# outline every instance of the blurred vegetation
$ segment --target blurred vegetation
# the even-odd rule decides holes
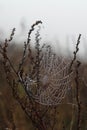
[[[5,77],[6,77],[3,67],[2,61],[2,57],[0,57],[0,130],[5,130],[5,128],[11,128],[15,125],[16,128],[19,128],[16,130],[33,130],[35,129],[33,125],[32,124],[31,120],[26,116],[24,112],[21,108],[17,101],[15,100],[14,99],[11,91],[12,91],[7,82]],[[49,116],[50,114],[51,125],[52,125],[54,116],[55,118],[55,130],[70,130],[70,125],[72,117],[72,109],[73,111],[72,105],[68,104],[61,104],[55,108],[51,108],[53,109],[49,110],[49,114],[44,118],[46,118],[45,120],[49,122]],[[79,79],[80,96],[81,104],[81,130],[87,130],[87,75],[87,64],[82,63],[82,64],[80,67],[79,74],[81,79]],[[12,44],[9,49],[9,55],[13,64],[14,64],[16,68],[16,66],[19,61],[22,54],[22,47],[21,47],[18,45]],[[74,107],[74,121],[73,125],[72,130],[76,130],[76,121],[77,109],[78,108]],[[70,102],[69,99],[70,101],[69,97],[67,97],[64,99],[64,103],[67,102],[65,101]],[[72,83],[73,89],[74,87],[75,83]],[[68,96],[70,96],[71,98],[70,92]],[[56,108],[56,113],[54,112],[55,110]],[[48,129],[50,130],[50,128]]]
[[[1,56],[0,59],[1,57],[0,62],[0,130],[5,130],[5,128],[12,128],[14,122],[15,125],[16,123],[16,127],[20,130],[26,130],[33,129],[33,127],[30,119],[27,118],[23,111],[20,107],[20,106],[16,100],[14,100],[12,93],[12,91],[8,84],[6,80],[6,76],[4,70]],[[9,49],[10,54],[11,54],[10,56],[13,63],[13,65],[14,63],[16,68],[16,63],[20,60],[18,60],[20,57],[20,51],[22,52],[21,48],[18,47],[18,45],[16,49],[14,43]],[[12,121],[11,119],[12,117]]]
[[[10,72],[8,67],[12,67],[11,64],[9,66],[7,61],[9,56],[10,61],[15,68],[15,69],[19,67],[21,71],[16,71],[20,73],[20,77],[22,77],[24,73],[25,75],[25,82],[26,80],[27,75],[26,70],[27,72],[28,63],[32,58],[30,54],[31,54],[31,48],[28,48],[29,53],[28,54],[30,57],[29,61],[27,60],[20,66],[19,62],[21,61],[21,57],[25,59],[25,53],[23,56],[23,54],[26,50],[26,46],[29,45],[31,38],[30,40],[30,35],[34,29],[34,27],[39,24],[37,23],[42,23],[41,21],[37,21],[36,23],[32,25],[28,35],[27,43],[23,46],[18,45],[13,43],[8,47],[8,43],[10,43],[13,38],[15,29],[13,29],[12,33],[9,40],[5,40],[4,44],[0,46],[0,54],[1,52],[0,59],[0,130],[43,130],[87,130],[87,75],[87,64],[82,62],[77,61],[76,72],[74,76],[66,96],[60,104],[56,106],[49,106],[51,105],[46,106],[39,103],[36,103],[36,100],[31,97],[24,90],[21,86],[21,81],[19,85],[13,82],[16,77],[14,74],[14,69]],[[40,58],[38,58],[41,50],[39,50],[40,48],[39,49],[40,43],[39,45],[40,38],[39,40],[40,33],[39,35],[40,27],[39,29],[35,35],[36,35],[35,39],[36,43],[37,43],[35,47],[37,50],[37,55],[35,55],[35,50],[33,49],[32,51],[33,57],[36,57],[35,65],[38,65]],[[71,67],[70,65],[71,68],[73,64],[77,57],[77,53],[79,50],[78,46],[80,42],[80,39],[81,35],[80,33],[78,40],[77,39],[76,49],[74,52],[74,57],[71,61]],[[11,85],[9,86],[7,82],[8,79],[12,79]],[[30,69],[29,67],[28,69],[32,70],[31,68],[33,68],[31,63]],[[36,77],[37,79],[37,86],[39,81],[38,77]],[[21,69],[23,64],[24,68],[22,69]],[[35,66],[34,70],[35,72],[35,68],[39,66]],[[37,71],[37,76],[39,72],[40,71]],[[14,88],[9,87],[12,85]],[[15,101],[14,97],[17,96]],[[19,82],[19,79],[17,79],[17,82]],[[81,62],[81,65],[78,64]],[[24,46],[24,50],[23,52],[23,48]],[[16,73],[17,75],[18,77],[18,73]],[[15,90],[17,90],[18,94]],[[8,58],[7,56],[8,53]],[[13,95],[16,94],[15,96]]]

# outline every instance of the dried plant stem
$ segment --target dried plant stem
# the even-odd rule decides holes
[[[81,125],[81,105],[80,98],[79,85],[79,80],[78,82],[79,76],[79,71],[78,71],[81,63],[78,61],[77,60],[76,72],[76,76],[75,80],[76,86],[76,98],[77,104],[78,108],[77,106],[78,111],[77,120],[77,130],[80,130],[81,128],[80,123]]]
[[[21,99],[18,93],[17,89],[14,89],[18,87],[18,84],[15,83],[15,80],[13,83],[14,88],[13,86],[13,95],[14,97],[18,102],[23,110],[27,116],[29,118],[30,118],[35,127],[39,130],[46,130],[45,126],[42,119],[37,111],[37,109],[35,109],[34,103],[31,98],[30,100],[26,95],[25,99],[24,97],[22,98]],[[36,116],[37,119],[35,119]],[[33,115],[34,113],[34,117]]]
[[[53,114],[54,118],[53,119],[53,123],[51,127],[52,127],[52,130],[54,130],[55,124],[56,124],[56,120],[55,116],[57,112],[57,107],[52,108],[54,109],[54,114],[54,115]]]
[[[80,43],[81,35],[80,33],[79,35],[76,46],[76,50],[73,52],[74,56],[71,62],[70,67],[70,72],[72,69],[72,67],[75,61],[76,61],[78,50],[79,52],[79,47],[78,47]]]
[[[72,119],[70,125],[70,130],[74,129],[73,128],[74,120],[75,117],[74,114],[75,110],[75,106],[73,104],[72,106]]]
[[[71,62],[70,66],[70,70],[68,71],[72,71],[72,67],[75,61],[76,61],[78,50],[79,52],[79,47],[81,36],[81,34],[79,34],[79,35],[76,46],[76,50],[73,52],[74,56]],[[75,109],[75,105],[72,105],[72,118],[70,126],[70,130],[74,129],[73,128],[73,125],[75,116],[74,115]],[[78,81],[78,68],[77,66],[76,73],[76,80],[75,78],[76,85],[76,87],[77,85],[76,90],[78,90],[77,87],[78,89],[77,79]],[[74,89],[72,95],[73,93],[73,101],[74,103],[75,96]],[[77,91],[77,95],[76,98],[79,99],[77,98],[78,96],[78,91]],[[78,108],[78,103],[77,106]],[[77,101],[78,101],[79,100],[77,100]],[[78,111],[79,111],[79,110],[78,109]]]
[[[39,25],[37,24],[42,24],[42,21],[36,21],[31,27],[31,28],[28,33],[28,35],[27,42],[25,42],[24,47],[23,55],[21,61],[19,65],[18,72],[19,74],[21,70],[25,60],[26,56],[27,48],[29,51],[29,56],[31,56],[31,48],[30,43],[31,39],[31,35],[35,28],[35,26]]]

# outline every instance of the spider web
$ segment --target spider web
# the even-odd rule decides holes
[[[70,60],[65,60],[67,59],[61,56],[58,57],[57,55],[53,53],[50,47],[46,47],[43,52],[42,51],[40,55],[39,72],[39,85],[38,87],[37,80],[37,67],[35,70],[34,76],[31,76],[34,78],[32,79],[28,76],[26,77],[26,81],[25,85],[27,90],[30,96],[31,95],[35,100],[35,101],[43,105],[56,105],[60,104],[65,97],[67,93],[69,87],[71,87],[71,81],[73,76],[73,72],[69,72],[70,62]]]

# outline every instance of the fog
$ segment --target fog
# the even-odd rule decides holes
[[[16,35],[15,37],[19,40],[21,35],[21,38],[26,39],[28,30],[32,24],[33,23],[37,20],[41,20],[43,23],[43,28],[42,26],[43,34],[42,36],[49,41],[51,41],[55,43],[53,44],[57,47],[59,42],[62,46],[62,47],[66,49],[68,45],[73,52],[73,43],[74,45],[80,32],[82,34],[82,38],[80,48],[80,52],[84,57],[85,53],[84,52],[87,47],[87,23],[87,0],[0,0],[0,37],[3,38],[8,37],[10,33],[12,28],[15,27],[16,29]]]

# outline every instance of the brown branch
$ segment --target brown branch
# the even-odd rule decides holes
[[[80,33],[76,44],[76,50],[73,52],[74,56],[70,64],[70,68],[69,68],[69,71],[72,71],[72,67],[74,64],[76,60],[77,57],[77,54],[79,50],[79,44],[80,44],[81,34]],[[78,81],[77,80],[78,80],[78,67],[76,67],[76,78],[75,78],[75,82],[76,82],[76,90],[77,90],[77,96],[76,97],[77,99],[79,99],[77,98],[78,97],[78,89],[77,88],[78,88],[78,83],[77,83]],[[74,105],[72,105],[72,119],[71,120],[70,130],[72,130],[72,127],[73,127],[73,120],[74,120],[74,110],[75,110],[75,106]],[[73,100],[75,95],[73,90]],[[77,106],[79,108],[77,103]],[[79,111],[79,110],[78,110]],[[79,118],[79,117],[78,118]],[[79,120],[79,119],[78,119]],[[78,122],[79,122],[79,121]]]
[[[76,50],[73,52],[74,56],[70,64],[70,72],[71,70],[73,65],[76,60],[78,51],[79,51],[79,47],[78,47],[80,43],[81,35],[80,33],[79,35],[76,46]]]
[[[76,85],[76,98],[77,104],[78,108],[77,106],[78,111],[77,120],[77,130],[80,130],[81,128],[81,104],[79,90],[79,80],[78,82],[79,78],[79,68],[81,63],[78,61],[77,60],[76,73],[75,81]]]
[[[29,55],[31,55],[31,49],[30,44],[31,38],[30,38],[33,31],[34,31],[36,25],[37,27],[38,24],[42,24],[42,21],[36,21],[31,27],[31,28],[28,33],[28,36],[27,41],[24,45],[24,50],[23,55],[21,61],[19,65],[18,72],[19,73],[24,63],[26,56],[26,52],[28,48],[29,51]]]

